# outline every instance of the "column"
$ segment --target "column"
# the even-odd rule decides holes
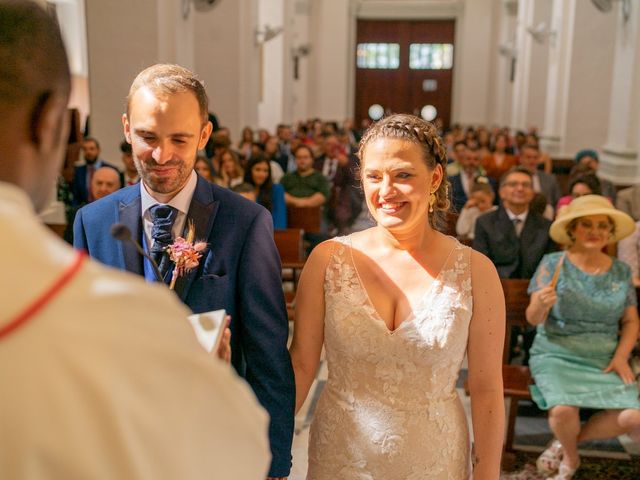
[[[637,5],[633,3],[630,17],[626,22],[618,5],[616,12],[616,31],[612,94],[608,112],[609,117],[606,141],[602,148],[603,153],[601,157],[601,172],[602,176],[620,184],[640,183],[640,164],[638,158],[638,152],[640,148],[640,136],[638,131],[640,123],[640,47],[639,27],[640,23],[640,10]]]
[[[575,15],[576,0],[554,0],[552,8],[551,29],[556,32],[557,40],[550,49],[549,57],[544,122],[541,134],[541,145],[544,150],[556,155],[564,149],[563,141],[565,136],[569,95],[571,62],[573,50],[573,35]]]
[[[616,32],[615,15],[601,13],[589,2],[573,0],[554,0],[552,10],[551,29],[556,32],[556,43],[550,47],[542,142],[542,147],[556,156],[573,157],[578,150],[585,148],[595,148],[606,141],[606,131],[602,124],[606,123],[611,97],[614,48]]]
[[[121,116],[125,109],[125,102],[130,84],[141,69],[157,62],[159,57],[158,32],[158,2],[154,0],[139,0],[135,2],[124,0],[113,0],[109,2],[98,0],[86,0],[86,13],[89,69],[90,109],[90,120],[91,134],[101,142],[102,156],[107,161],[120,165],[119,144],[124,137],[121,121]]]

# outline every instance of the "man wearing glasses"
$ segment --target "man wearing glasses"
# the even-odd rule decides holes
[[[531,278],[543,255],[554,250],[554,244],[549,237],[548,233],[551,222],[540,215],[528,210],[534,195],[533,183],[531,173],[525,168],[519,166],[513,168],[504,174],[500,181],[499,194],[501,202],[500,208],[477,218],[473,248],[483,253],[493,261],[501,278]]]
[[[527,279],[531,278],[544,254],[554,251],[555,246],[548,233],[552,222],[529,208],[534,197],[533,178],[531,172],[522,166],[516,166],[503,175],[500,182],[499,193],[501,204],[498,209],[477,217],[473,248],[483,253],[492,260],[501,278],[516,278]],[[535,328],[527,328],[524,332],[514,331],[510,340],[512,356],[516,353],[517,335],[521,333],[523,338],[522,348],[524,355],[523,364],[528,365],[529,351],[535,336]]]

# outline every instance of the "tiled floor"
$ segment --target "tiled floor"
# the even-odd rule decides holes
[[[296,417],[293,447],[293,467],[289,480],[304,480],[306,476],[309,430],[314,408],[327,377],[326,363],[323,359],[316,380],[312,386],[307,400]],[[523,402],[516,424],[516,447],[525,450],[542,451],[543,447],[551,438],[545,415],[532,405]],[[624,436],[610,441],[593,443],[586,446],[583,453],[605,457],[630,459],[632,455],[640,455],[640,444],[633,443],[628,437]],[[469,429],[472,433],[470,418],[470,399],[465,394],[462,388],[457,388],[469,422]]]

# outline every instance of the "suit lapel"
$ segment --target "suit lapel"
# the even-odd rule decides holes
[[[121,223],[128,227],[131,232],[133,239],[140,243],[142,236],[141,203],[139,193],[128,204],[123,201],[119,202],[119,218]],[[124,260],[124,266],[127,271],[141,275],[144,275],[143,264],[143,260],[137,251],[134,245],[129,242],[121,242]]]
[[[220,202],[214,199],[212,185],[200,177],[198,177],[198,182],[190,206],[185,227],[185,231],[188,226],[189,220],[193,221],[195,228],[195,241],[201,240],[206,241],[210,238],[215,218]],[[199,266],[184,277],[179,278],[176,283],[175,290],[181,299],[185,302],[192,283],[202,270],[204,261],[208,253],[208,249],[204,251]]]

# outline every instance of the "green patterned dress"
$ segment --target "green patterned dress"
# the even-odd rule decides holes
[[[552,308],[546,321],[537,327],[537,332],[530,354],[530,369],[536,385],[530,387],[533,399],[540,408],[546,410],[559,404],[598,409],[640,408],[636,382],[626,386],[615,372],[605,374],[602,370],[607,367],[617,347],[620,322],[626,307],[637,305],[636,293],[631,281],[631,272],[627,265],[614,258],[611,268],[603,274],[586,274],[565,258],[562,265],[556,288],[558,300]],[[530,294],[549,284],[563,253],[557,252],[544,256],[529,286]]]

